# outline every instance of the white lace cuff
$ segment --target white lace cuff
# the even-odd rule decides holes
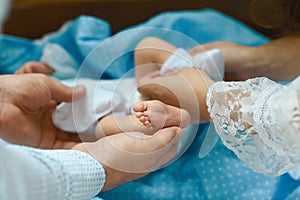
[[[299,132],[300,128],[299,111],[299,84],[295,88],[295,83],[288,86],[282,86],[266,78],[257,78],[242,82],[221,82],[213,84],[209,90],[207,98],[207,106],[215,127],[225,146],[232,150],[235,154],[251,168],[256,171],[272,176],[280,175],[290,170],[299,165],[300,161],[300,137]]]

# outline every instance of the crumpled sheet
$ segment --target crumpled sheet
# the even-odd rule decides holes
[[[88,16],[81,16],[65,25],[58,31],[35,41],[5,35],[0,38],[0,74],[12,73],[24,63],[31,60],[39,60],[43,49],[48,43],[60,44],[74,59],[77,66],[82,66],[82,62],[101,41],[100,49],[102,49],[95,60],[98,64],[91,67],[87,70],[80,70],[79,77],[89,77],[106,79],[121,78],[125,73],[127,77],[133,75],[133,50],[138,41],[147,36],[158,36],[176,45],[188,49],[196,43],[181,41],[166,34],[149,27],[159,27],[174,30],[186,35],[199,43],[205,43],[220,40],[230,41],[246,45],[259,45],[270,40],[241,23],[217,11],[207,9],[202,10],[175,12],[167,12],[160,14],[141,24],[122,30],[130,32],[122,40],[116,37],[103,41],[111,36],[109,24],[103,20]],[[131,199],[210,199],[295,199],[300,197],[300,182],[291,178],[289,174],[285,174],[279,177],[269,177],[253,172],[219,141],[212,151],[204,159],[199,159],[198,151],[207,130],[208,124],[199,125],[198,133],[191,146],[181,157],[164,168],[136,181],[122,185],[112,190],[100,193],[99,197],[105,199]],[[125,51],[129,52],[120,58],[119,54]],[[114,60],[110,65],[107,69],[107,62]]]

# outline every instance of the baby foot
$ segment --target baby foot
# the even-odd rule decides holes
[[[186,110],[182,109],[172,106],[168,105],[156,100],[151,100],[153,101],[147,101],[136,103],[133,108],[136,113],[136,117],[140,119],[138,120],[143,123],[143,125],[148,127],[152,129],[159,129],[167,127],[176,126],[183,128],[187,126],[191,123],[191,118],[189,114]]]

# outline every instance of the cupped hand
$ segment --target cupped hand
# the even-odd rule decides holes
[[[82,151],[92,156],[101,163],[103,164],[106,172],[106,182],[102,191],[108,190],[125,183],[139,178],[144,176],[148,173],[158,169],[167,163],[176,156],[179,141],[183,135],[183,130],[177,127],[168,127],[160,130],[151,136],[135,132],[121,133],[105,137],[93,143],[82,143],[75,146],[71,149]]]
[[[85,88],[81,86],[74,89],[66,86],[42,74],[23,74],[19,75],[1,75],[0,77],[0,137],[5,140],[12,143],[42,148],[52,149],[53,148],[69,148],[80,142],[78,135],[66,133],[56,128],[52,122],[52,114],[56,107],[60,102],[70,102],[73,98],[77,99],[85,95]]]

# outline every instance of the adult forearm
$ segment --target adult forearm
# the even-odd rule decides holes
[[[252,73],[258,76],[264,76],[276,81],[289,81],[295,79],[300,73],[300,34],[294,34],[277,39],[269,42],[260,46],[249,49],[249,56],[250,58],[246,64],[247,69],[252,69]]]
[[[244,46],[230,42],[220,41],[196,46],[189,51],[193,55],[204,50],[203,48],[207,50],[215,49],[221,49],[225,62],[225,80],[231,81],[246,80],[250,78],[261,77],[266,77],[276,81],[290,81],[297,77],[300,73],[300,34],[294,34],[273,40],[260,46]]]

